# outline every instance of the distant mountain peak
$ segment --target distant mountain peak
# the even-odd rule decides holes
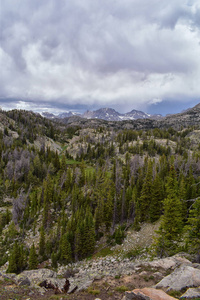
[[[96,110],[92,111],[88,110],[84,113],[82,115],[74,112],[64,112],[56,116],[54,114],[45,112],[46,113],[42,113],[43,116],[47,118],[53,119],[54,118],[61,118],[61,119],[70,117],[74,116],[78,116],[87,119],[101,119],[109,121],[118,121],[129,120],[144,119],[148,118],[155,119],[160,119],[163,117],[160,115],[151,115],[141,111],[137,110],[134,109],[127,113],[123,114],[116,111],[115,109],[107,107],[103,107],[105,108],[100,108]]]

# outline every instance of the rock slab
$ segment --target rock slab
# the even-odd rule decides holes
[[[24,271],[18,275],[17,274],[16,279],[17,283],[21,282],[24,280],[28,280],[32,286],[33,285],[38,284],[43,281],[47,279],[48,278],[55,278],[57,277],[57,273],[51,270],[47,269],[38,269],[36,270],[30,270]]]
[[[196,287],[200,286],[200,270],[187,265],[183,265],[177,269],[169,275],[163,278],[155,287],[160,289],[167,288],[167,291],[173,290],[176,291],[180,291],[185,288]]]
[[[196,298],[194,299],[199,298],[200,300],[200,287],[196,288],[190,288],[179,298],[182,299],[192,299]]]
[[[164,291],[155,289],[153,288],[144,288],[142,289],[136,289],[132,291],[128,292],[125,292],[125,295],[122,300],[173,300],[177,298],[175,298],[170,296],[165,293]]]

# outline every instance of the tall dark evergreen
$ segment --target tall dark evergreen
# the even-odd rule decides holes
[[[60,245],[60,259],[62,263],[67,264],[71,262],[72,262],[72,254],[71,245],[69,240],[69,236],[66,232],[61,238]]]
[[[13,248],[10,253],[9,259],[9,263],[7,271],[9,273],[20,273],[26,266],[25,253],[23,244],[20,245],[16,240],[13,247]]]
[[[149,207],[152,199],[153,181],[153,175],[152,162],[153,161],[149,160],[145,178],[142,187],[141,194],[139,200],[139,207],[140,221],[142,222],[148,220],[149,220],[150,216],[149,215]]]
[[[162,182],[160,177],[158,173],[157,173],[152,185],[151,198],[150,204],[149,207],[149,213],[150,221],[153,222],[157,221],[160,217],[162,212],[164,195]]]
[[[29,268],[30,270],[38,268],[37,267],[38,263],[38,259],[37,254],[34,243],[33,243],[30,249],[29,258]]]
[[[156,250],[159,256],[171,255],[179,251],[178,244],[179,240],[180,242],[181,234],[183,229],[183,225],[182,204],[179,195],[177,177],[174,166],[171,166],[169,175],[167,179],[166,188],[166,197],[163,205],[164,213],[162,217],[160,228],[157,232],[158,236],[156,240]]]
[[[189,213],[188,224],[186,227],[186,242],[188,243],[190,251],[196,254],[197,258],[197,262],[200,263],[200,197],[198,197],[192,205],[190,210]]]

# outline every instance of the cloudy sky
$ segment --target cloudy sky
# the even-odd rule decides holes
[[[69,109],[81,111],[103,107],[111,107],[121,112],[126,112],[134,109],[138,109],[152,113],[162,113],[179,112],[200,102],[200,0],[77,0],[0,0],[0,106],[4,109],[18,108],[54,112],[65,111]]]

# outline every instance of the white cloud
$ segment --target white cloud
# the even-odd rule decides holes
[[[187,101],[191,98],[197,99],[200,95],[200,88],[198,81],[200,74],[200,6],[198,1],[176,0],[172,1],[140,0],[118,0],[111,2],[104,0],[100,1],[76,0],[61,1],[51,0],[36,1],[7,0],[2,3],[1,17],[2,31],[0,43],[0,57],[3,73],[0,88],[0,97],[15,98],[31,101],[63,105],[116,106],[126,111],[133,108],[141,109],[169,98],[178,101]]]

